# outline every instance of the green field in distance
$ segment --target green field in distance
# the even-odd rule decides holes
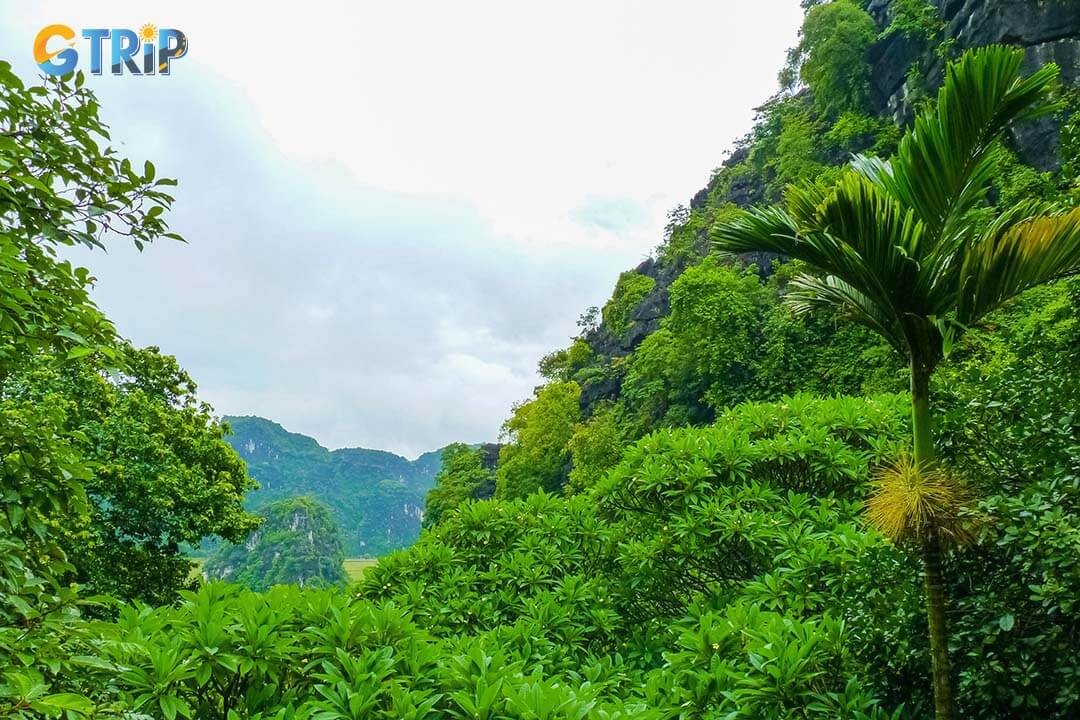
[[[371,558],[349,558],[344,561],[344,568],[351,581],[359,580],[366,569],[378,563],[377,559]]]

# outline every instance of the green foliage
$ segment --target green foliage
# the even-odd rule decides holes
[[[655,279],[632,271],[628,271],[621,274],[615,286],[612,297],[604,306],[602,310],[602,317],[605,324],[617,338],[624,338],[629,331],[632,323],[632,313],[655,286]]]
[[[692,705],[709,707],[712,714],[707,717],[752,718],[823,717],[873,719],[900,718],[901,712],[890,714],[881,709],[879,701],[852,675],[845,684],[838,683],[838,670],[849,668],[850,660],[846,655],[847,629],[842,621],[826,616],[813,620],[803,620],[768,611],[750,603],[732,605],[722,610],[708,610],[683,620],[677,627],[680,631],[678,650],[667,655],[671,673],[680,687],[694,688],[688,699]]]
[[[793,315],[782,303],[793,268],[778,265],[768,284],[761,283],[755,267],[741,269],[711,257],[688,269],[670,286],[671,311],[659,330],[647,337],[629,358],[621,395],[630,416],[625,422],[650,427],[699,424],[712,420],[716,411],[748,399],[768,400],[798,390],[853,393],[901,389],[898,363],[890,357],[887,347],[862,330],[849,325],[838,327],[832,320]]]
[[[693,256],[695,243],[700,231],[708,228],[700,227],[701,213],[681,204],[669,211],[666,224],[664,230],[663,241],[657,249],[656,254],[659,259],[666,262],[677,262]]]
[[[576,374],[581,370],[587,368],[593,359],[593,352],[591,346],[583,339],[579,337],[574,339],[569,348],[552,352],[545,356],[540,360],[538,369],[541,376],[550,381],[564,382],[575,379]]]
[[[1063,92],[1061,117],[1059,136],[1059,147],[1061,163],[1060,177],[1067,183],[1066,190],[1070,191],[1074,200],[1080,196],[1080,91],[1074,88]]]
[[[903,435],[903,399],[891,395],[868,401],[841,399],[821,401],[798,395],[775,404],[745,404],[725,413],[712,428],[660,431],[629,447],[620,466],[597,488],[607,512],[623,520],[621,529],[624,570],[643,613],[657,613],[659,608],[676,609],[689,603],[698,592],[722,592],[775,569],[777,560],[801,549],[809,535],[829,544],[839,541],[829,533],[851,534],[842,525],[858,515],[856,509],[844,501],[857,498],[872,460],[889,455]]]
[[[581,388],[573,381],[551,383],[538,389],[533,399],[515,406],[512,417],[504,423],[503,432],[508,441],[500,451],[496,483],[496,496],[505,499],[524,497],[539,489],[554,491],[564,486],[569,472],[569,455],[566,446],[580,417],[579,401]]]
[[[983,499],[977,510],[997,521],[983,526],[979,554],[961,559],[960,572],[983,579],[971,594],[959,594],[957,621],[953,628],[958,644],[967,651],[959,661],[961,694],[967,696],[972,717],[986,717],[984,708],[1012,707],[1030,716],[1052,716],[1064,709],[1080,706],[1080,664],[1073,649],[1080,620],[1080,553],[1080,487],[1075,462],[1073,473],[1034,482],[1016,495],[995,494]],[[1080,446],[1073,445],[1074,458],[1080,459]],[[1025,668],[1022,678],[1017,676],[1016,668]]]
[[[101,143],[109,141],[108,131],[97,115],[98,105],[92,94],[82,86],[82,76],[50,80],[44,86],[27,88],[5,62],[0,62],[0,276],[4,290],[0,329],[5,340],[0,348],[0,365],[5,371],[25,353],[44,350],[80,357],[96,349],[110,355],[114,329],[89,300],[86,290],[91,281],[88,271],[58,258],[57,248],[78,245],[99,247],[106,231],[126,235],[139,247],[163,235],[168,235],[163,213],[173,199],[160,188],[176,184],[170,179],[156,179],[153,165],[147,162],[142,173]]]
[[[309,587],[344,582],[330,513],[306,500],[264,507],[269,519],[245,546],[225,549],[205,569],[259,587],[300,580],[259,593],[215,582],[156,607],[101,598],[94,606],[66,581],[78,574],[144,591],[176,586],[175,544],[207,532],[236,533],[249,522],[237,505],[243,470],[188,378],[168,356],[126,348],[86,297],[87,274],[55,260],[55,245],[97,241],[77,209],[49,193],[66,185],[155,206],[152,165],[134,180],[79,133],[100,130],[92,97],[69,86],[37,94],[17,88],[0,65],[7,101],[0,111],[31,119],[0,131],[1,272],[0,329],[0,716],[242,720],[393,718],[714,720],[799,717],[805,720],[926,718],[932,713],[922,565],[862,521],[868,475],[910,435],[906,395],[821,398],[896,389],[904,369],[870,330],[825,315],[797,315],[785,306],[807,265],[777,262],[769,278],[704,253],[706,228],[734,217],[735,205],[774,200],[792,180],[847,183],[833,167],[850,152],[891,152],[897,135],[858,104],[863,19],[850,1],[809,1],[802,70],[817,74],[815,93],[774,99],[731,164],[715,173],[708,192],[671,216],[657,277],[681,276],[670,288],[671,314],[627,356],[609,357],[594,312],[583,318],[581,336],[540,363],[548,384],[513,412],[497,472],[487,449],[450,446],[429,499],[429,527],[414,546],[385,557],[348,590]],[[965,552],[943,554],[958,704],[964,718],[1075,717],[1080,711],[1080,522],[1080,283],[1070,278],[982,308],[994,335],[957,331],[934,382],[941,461],[966,476],[981,498],[965,514],[974,542]],[[403,511],[414,519],[441,459],[435,452],[414,463],[372,450],[327,451],[268,422],[240,418],[232,441],[263,484],[255,504],[316,485],[351,503],[353,537],[390,537],[385,548],[406,543],[384,518]],[[1075,176],[1037,173],[995,149],[995,171],[971,186],[979,207],[956,237],[994,227],[986,203],[1023,208],[1033,198],[1069,203]],[[626,339],[643,284],[637,274],[617,288],[604,322]],[[893,32],[917,32],[926,18],[916,2],[897,2]],[[620,383],[582,418],[582,388]],[[165,230],[158,209],[133,234],[140,243]],[[904,141],[896,177],[911,177],[918,154]],[[925,194],[915,198],[925,230],[936,222]],[[947,163],[926,176],[946,185],[955,177]],[[1065,124],[1063,163],[1073,163],[1071,126]],[[875,206],[875,224],[893,216]],[[500,497],[481,501],[496,482]],[[87,620],[87,609],[114,621]]]
[[[621,459],[624,449],[634,432],[625,419],[623,406],[612,403],[607,403],[596,408],[589,419],[577,425],[567,444],[572,456],[572,468],[569,474],[568,489],[578,491],[594,486]]]
[[[830,167],[827,148],[822,143],[822,137],[828,126],[807,98],[797,96],[774,99],[760,110],[759,124],[755,128],[746,171],[760,173],[765,196],[770,198],[779,196],[788,184],[814,178],[823,173],[835,172]],[[717,217],[715,221],[722,221],[734,214],[729,212]]]
[[[784,115],[776,148],[775,177],[773,183],[778,188],[782,188],[791,183],[813,179],[826,170],[825,166],[817,161],[816,144],[816,136],[818,128],[807,112],[798,112]]]
[[[993,522],[980,522],[978,548],[957,558],[957,572],[980,581],[956,594],[957,618],[952,630],[966,653],[958,658],[961,695],[971,698],[966,707],[972,717],[988,717],[986,708],[1015,707],[1015,713],[1048,717],[1077,706],[1078,662],[1066,647],[1072,641],[1080,620],[1073,598],[1077,597],[1077,519],[1080,515],[1076,478],[1080,477],[1080,418],[1076,413],[1080,382],[1074,369],[1080,361],[1080,285],[1075,278],[1032,290],[990,317],[995,335],[969,334],[940,374],[936,389],[944,407],[942,453],[966,475],[983,496],[974,514]],[[1025,668],[1023,680],[1018,682],[1015,668]]]
[[[113,624],[71,622],[66,639],[80,650],[81,703],[101,715],[132,710],[154,717],[413,717],[436,718],[730,717],[883,718],[925,717],[925,687],[917,679],[927,651],[920,643],[919,569],[882,538],[863,530],[859,501],[872,463],[895,452],[906,436],[905,397],[819,400],[801,395],[771,404],[744,404],[725,413],[711,428],[657,432],[631,447],[617,469],[591,489],[567,499],[537,493],[524,500],[468,502],[449,512],[410,549],[393,554],[368,571],[351,594],[281,587],[259,594],[210,584],[172,608],[124,607]],[[972,597],[955,636],[973,660],[960,664],[964,699],[984,717],[1013,717],[1015,709],[1002,684],[1013,661],[1055,673],[1022,694],[1024,706],[1066,718],[1071,709],[1069,664],[1047,655],[1062,652],[1075,628],[1072,580],[1077,554],[1073,543],[1051,526],[1071,522],[1078,490],[1060,485],[986,507],[1015,531],[988,527],[979,547],[1015,558],[1002,565],[992,595]],[[955,581],[959,588],[988,570],[970,554]],[[1056,631],[1046,651],[1035,635]],[[64,701],[75,689],[64,683],[55,693]]]
[[[813,92],[815,104],[823,113],[834,116],[846,111],[863,108],[869,93],[870,68],[867,56],[870,46],[877,38],[877,28],[872,18],[856,3],[849,0],[834,0],[813,7],[807,12],[801,31],[801,42],[794,52],[798,75]]]
[[[904,366],[887,345],[867,329],[827,314],[813,315],[795,313],[784,300],[791,289],[791,281],[805,271],[805,264],[795,261],[775,264],[768,282],[773,292],[763,321],[762,342],[757,348],[754,383],[756,399],[770,399],[784,393],[807,392],[823,395],[835,394],[860,395],[899,391],[907,385]]]
[[[124,360],[112,326],[89,299],[87,290],[92,280],[87,270],[60,259],[63,249],[76,244],[98,246],[105,231],[128,235],[138,247],[168,233],[162,213],[173,199],[160,189],[175,182],[157,178],[150,162],[141,173],[107,146],[108,136],[92,94],[82,87],[83,76],[48,81],[45,86],[28,88],[0,61],[0,381],[46,358],[52,363],[81,362],[94,353],[117,365]],[[33,399],[3,393],[0,397],[0,712],[8,717],[74,714],[86,709],[84,699],[58,688],[59,681],[79,674],[71,649],[87,632],[68,628],[80,602],[75,587],[64,580],[72,570],[63,552],[62,535],[84,527],[92,510],[83,483],[93,477],[93,466],[79,451],[85,437],[68,423],[77,409],[73,398],[52,391]]]
[[[911,40],[927,45],[932,42],[940,40],[945,28],[945,22],[937,5],[929,0],[893,0],[889,7],[891,15],[890,25],[882,32],[882,37],[901,35]]]
[[[632,357],[622,391],[632,409],[666,425],[707,420],[711,409],[738,401],[749,371],[751,351],[759,337],[760,313],[766,294],[753,269],[741,271],[710,258],[684,272],[671,287],[671,314],[665,319],[661,330],[647,337]]]
[[[435,485],[428,493],[425,500],[424,526],[429,527],[437,523],[444,514],[469,500],[485,499],[494,495],[495,483],[495,472],[487,461],[487,451],[483,448],[473,448],[460,443],[448,445],[443,451],[441,468],[435,479]]]
[[[122,344],[125,371],[113,374],[88,360],[58,366],[43,360],[9,375],[2,389],[9,398],[44,403],[52,396],[68,400],[65,424],[79,452],[94,472],[83,483],[91,501],[91,512],[84,522],[66,526],[62,544],[80,582],[96,592],[120,598],[169,603],[180,588],[189,586],[192,566],[179,547],[186,543],[198,543],[203,536],[212,534],[238,542],[257,524],[242,508],[244,493],[253,486],[240,459],[223,438],[227,429],[213,418],[211,408],[197,400],[195,384],[171,356],[162,356],[155,347],[138,350]]]
[[[822,615],[824,609],[839,607],[838,592],[851,599],[853,608],[866,597],[866,586],[848,587],[851,574],[862,558],[892,551],[884,542],[859,530],[857,497],[872,459],[889,453],[904,436],[904,399],[891,396],[872,400],[789,398],[778,404],[739,406],[710,428],[656,433],[631,447],[619,467],[597,486],[565,500],[541,494],[517,501],[467,503],[448,515],[412,548],[384,559],[364,576],[359,589],[366,599],[412,607],[418,622],[444,638],[462,633],[493,638],[543,660],[548,671],[580,672],[627,698],[638,697],[666,714],[692,707],[689,717],[758,717],[772,709],[810,703],[809,717],[835,717],[838,705],[850,709],[848,717],[878,717],[873,691],[857,682],[860,640],[848,640],[844,621]]]
[[[178,607],[127,607],[113,626],[103,627],[99,647],[85,673],[98,680],[97,709],[103,715],[125,710],[148,718],[227,720],[234,718],[283,718],[313,720],[384,718],[549,718],[553,720],[592,717],[609,719],[658,718],[659,714],[613,695],[605,682],[591,682],[584,676],[553,674],[533,658],[495,637],[437,640],[411,619],[409,612],[388,603],[355,602],[343,594],[278,587],[262,595],[223,584],[211,584],[190,595]],[[595,679],[605,669],[598,665],[587,674]]]
[[[323,587],[343,584],[347,578],[343,567],[344,555],[340,534],[327,507],[307,496],[270,503],[260,511],[261,523],[242,544],[228,544],[221,547],[201,568],[208,578],[233,582],[257,590],[265,590],[279,584],[296,584],[302,587]]]
[[[824,135],[826,146],[845,155],[868,151],[877,154],[891,153],[902,136],[899,128],[888,119],[872,117],[857,111],[847,111],[840,115]]]
[[[849,171],[833,185],[815,184],[791,188],[786,211],[778,208],[750,212],[717,229],[720,245],[730,251],[772,251],[801,259],[828,274],[825,278],[809,275],[798,278],[794,304],[798,309],[840,308],[884,337],[921,372],[929,374],[967,328],[1023,290],[1076,270],[1080,263],[1080,215],[1033,202],[995,212],[992,221],[986,221],[988,182],[1000,165],[999,143],[1010,121],[1034,118],[1049,113],[1048,88],[1058,69],[1050,65],[1021,80],[1022,53],[998,46],[969,53],[951,67],[936,108],[921,115],[890,162],[858,156]]]
[[[721,246],[730,251],[773,251],[804,260],[823,275],[804,275],[795,281],[799,291],[791,295],[796,310],[838,309],[880,334],[911,363],[913,453],[917,475],[936,473],[929,391],[930,376],[964,332],[1023,291],[1080,270],[1080,210],[1065,211],[1034,199],[1011,208],[987,208],[989,181],[1000,167],[1000,143],[1010,124],[1046,115],[1055,110],[1048,97],[1058,68],[1050,65],[1022,78],[1023,52],[998,45],[969,52],[949,67],[935,108],[922,112],[889,161],[856,156],[851,170],[835,183],[794,186],[787,192],[787,208],[750,211],[717,231]],[[949,654],[942,563],[942,527],[933,522],[917,534],[925,572],[936,718],[947,720],[957,716]]]

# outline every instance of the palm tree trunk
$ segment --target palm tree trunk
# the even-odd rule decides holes
[[[935,453],[933,441],[932,422],[929,404],[929,381],[931,372],[916,361],[913,361],[911,371],[912,419],[914,446],[914,459],[918,465],[929,465],[935,461]]]
[[[929,531],[923,541],[922,551],[924,568],[924,580],[929,630],[929,635],[932,663],[932,676],[936,720],[953,720],[957,717],[951,677],[951,668],[948,652],[948,633],[945,610],[946,603],[942,573],[942,552],[939,532],[936,528]]]
[[[943,554],[940,534],[937,528],[929,528],[922,542],[922,554],[932,668],[932,677],[936,720],[954,720],[957,716],[951,676],[951,667],[948,652],[948,633],[945,608],[946,603],[942,573],[942,560]],[[918,361],[913,359],[911,373],[913,439],[915,461],[920,466],[933,463],[935,459],[929,397],[929,382],[931,371]]]

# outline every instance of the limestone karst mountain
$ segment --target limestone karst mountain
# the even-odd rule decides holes
[[[248,507],[257,510],[277,500],[308,496],[325,504],[341,533],[346,555],[352,557],[374,557],[411,544],[418,536],[422,520],[425,495],[432,485],[441,463],[441,450],[426,453],[413,461],[389,452],[359,448],[329,450],[319,445],[313,438],[288,431],[275,422],[255,416],[225,417],[234,432],[227,439],[248,465],[248,471],[261,487],[248,495]]]

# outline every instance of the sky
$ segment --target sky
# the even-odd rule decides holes
[[[167,77],[89,76],[118,151],[135,161],[154,160],[158,175],[179,179],[169,225],[188,242],[158,241],[141,252],[115,238],[106,251],[78,252],[75,257],[98,277],[93,296],[126,338],[176,356],[220,415],[261,415],[330,446],[387,449],[411,457],[456,441],[493,441],[515,402],[526,400],[540,381],[535,365],[546,352],[568,345],[584,309],[604,304],[620,271],[634,267],[659,244],[668,211],[693,196],[752,123],[753,110],[778,90],[777,76],[802,18],[798,0],[462,2],[304,2],[302,13],[262,4],[184,2],[153,8],[145,3],[0,2],[0,53],[26,81],[36,76],[31,44],[46,24],[137,29],[147,23],[183,30],[191,46]]]

